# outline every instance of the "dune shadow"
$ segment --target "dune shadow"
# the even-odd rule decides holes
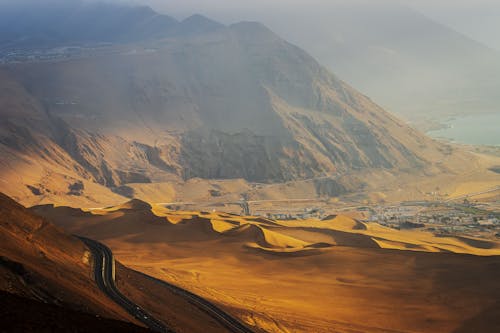
[[[500,300],[497,300],[494,304],[485,309],[475,316],[471,318],[466,320],[459,328],[455,329],[452,333],[465,333],[488,332],[500,332]]]

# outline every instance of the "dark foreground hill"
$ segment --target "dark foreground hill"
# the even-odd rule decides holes
[[[144,328],[126,322],[108,319],[85,313],[74,311],[67,308],[61,307],[22,297],[2,291],[0,291],[0,331],[4,333],[31,332],[72,332],[76,333],[91,332],[131,332],[129,333],[152,332],[148,329]]]
[[[100,290],[93,279],[92,260],[89,249],[77,238],[67,234],[48,220],[37,215],[0,193],[0,332],[137,332],[148,331],[137,326],[139,322]],[[176,332],[227,332],[226,328],[211,316],[181,295],[152,280],[146,275],[136,272],[116,262],[116,284],[122,294]],[[67,209],[68,217],[76,214],[77,210]]]

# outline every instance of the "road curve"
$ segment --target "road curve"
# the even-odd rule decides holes
[[[142,275],[143,277],[153,281],[166,287],[174,293],[183,297],[216,320],[230,331],[234,333],[254,333],[254,331],[249,328],[238,320],[221,309],[214,304],[203,298],[184,289],[164,281],[134,270],[138,274]]]
[[[116,303],[126,310],[130,314],[144,324],[153,331],[164,333],[173,333],[175,332],[169,329],[160,321],[156,319],[139,306],[123,295],[116,286],[114,278],[114,259],[111,250],[103,244],[88,238],[77,236],[80,239],[86,244],[91,251],[94,259],[94,272],[95,280],[99,288],[110,298]]]
[[[94,272],[97,285],[103,291],[113,300],[128,312],[151,329],[158,332],[173,333],[173,331],[168,328],[160,321],[154,318],[147,312],[120,293],[115,284],[114,277],[114,260],[112,252],[108,247],[97,241],[88,238],[77,236],[80,239],[89,247],[94,257]],[[176,294],[186,299],[192,304],[209,315],[231,332],[236,333],[255,333],[238,320],[207,300],[188,291],[167,282],[160,280],[137,271],[135,272],[146,278],[164,286]]]

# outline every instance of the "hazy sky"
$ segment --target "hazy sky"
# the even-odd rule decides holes
[[[286,20],[286,13],[297,12],[304,10],[311,12],[316,9],[322,13],[333,10],[338,3],[367,3],[372,5],[390,1],[411,6],[431,18],[500,51],[500,40],[498,36],[500,31],[500,0],[82,0],[86,1],[113,1],[117,2],[149,5],[158,11],[182,19],[194,13],[203,14],[226,24],[244,20],[250,20],[259,21],[271,27],[276,26],[285,26],[278,21]],[[31,2],[42,3],[49,0],[0,0],[0,4]],[[58,0],[64,2],[70,0]]]
[[[230,23],[241,20],[253,20],[262,21],[269,26],[273,26],[272,20],[287,20],[281,14],[291,10],[310,9],[314,7],[321,10],[332,10],[336,3],[344,1],[351,3],[356,1],[361,3],[363,0],[114,0],[117,1],[138,3],[151,5],[155,9],[180,19],[195,13],[203,14],[225,23]],[[400,3],[409,5],[430,17],[459,31],[483,43],[500,50],[500,39],[497,34],[500,30],[500,0],[392,0]],[[388,0],[364,0],[367,3],[373,4]]]

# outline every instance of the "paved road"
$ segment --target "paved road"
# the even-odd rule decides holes
[[[93,254],[94,262],[94,270],[95,280],[99,288],[106,293],[108,297],[109,297],[133,316],[152,330],[163,333],[173,333],[173,331],[168,329],[162,322],[153,317],[143,309],[123,295],[117,288],[115,284],[114,273],[115,268],[113,255],[110,249],[104,245],[96,241],[83,237],[79,237],[89,248]]]
[[[115,268],[113,255],[110,249],[104,245],[94,240],[78,236],[89,248],[92,252],[94,259],[94,272],[97,285],[103,291],[113,300],[128,312],[151,329],[158,332],[173,333],[173,331],[169,329],[160,321],[153,317],[143,309],[120,293],[115,284],[114,273]],[[146,278],[166,287],[176,294],[186,299],[192,304],[209,315],[231,332],[236,333],[255,333],[236,319],[225,312],[209,301],[188,291],[166,282],[136,271],[139,274]]]
[[[183,297],[203,311],[218,321],[222,325],[227,328],[230,332],[239,333],[254,333],[254,332],[238,320],[222,310],[214,304],[203,298],[186,290],[166,282],[147,275],[141,272],[135,271],[137,273],[148,279],[160,284],[168,288],[174,293]]]

